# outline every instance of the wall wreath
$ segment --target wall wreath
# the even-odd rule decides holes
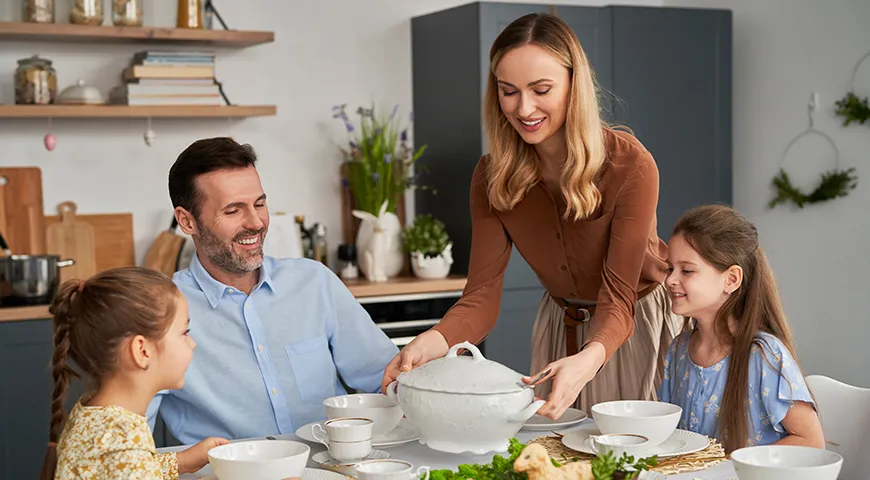
[[[861,98],[855,92],[855,83],[857,74],[863,62],[870,57],[870,52],[867,52],[864,56],[860,58],[853,68],[849,92],[841,99],[835,102],[836,109],[835,114],[843,118],[843,126],[848,126],[854,122],[864,125],[870,118],[870,105],[868,105],[868,97]]]
[[[813,92],[808,107],[809,127],[791,140],[783,151],[779,173],[773,178],[772,183],[776,191],[776,195],[769,203],[769,207],[773,208],[781,204],[790,202],[800,208],[808,204],[813,204],[847,196],[857,185],[857,178],[854,167],[843,170],[839,170],[839,152],[834,142],[828,135],[814,127],[813,117],[818,105],[817,94]],[[819,136],[830,145],[834,152],[835,168],[821,174],[820,182],[813,191],[806,193],[794,185],[785,169],[785,159],[790,149],[801,139],[808,136]]]

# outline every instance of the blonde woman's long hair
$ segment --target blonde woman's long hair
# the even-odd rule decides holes
[[[489,160],[486,171],[488,197],[492,206],[501,211],[510,210],[523,199],[527,192],[540,179],[535,148],[524,141],[502,112],[499,101],[499,92],[495,70],[504,55],[513,49],[524,45],[533,44],[543,48],[569,69],[571,81],[565,126],[568,153],[560,178],[561,190],[567,206],[564,216],[576,220],[586,218],[594,212],[601,202],[601,193],[594,182],[605,161],[604,125],[600,115],[597,85],[589,62],[575,34],[567,24],[556,16],[545,14],[530,14],[513,21],[495,40],[490,51],[490,69],[484,107],[484,116],[489,154]]]

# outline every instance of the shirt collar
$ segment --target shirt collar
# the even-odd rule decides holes
[[[205,295],[213,309],[216,308],[226,292],[235,288],[224,284],[213,278],[199,261],[198,254],[194,254],[189,268],[194,278]],[[268,286],[273,293],[277,293],[274,282],[271,276],[272,266],[268,258],[264,257],[264,261],[260,269],[260,277],[259,281],[252,291],[252,293],[264,285]]]

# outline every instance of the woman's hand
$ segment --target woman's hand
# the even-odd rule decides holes
[[[177,459],[179,474],[193,473],[204,467],[208,462],[208,451],[215,447],[231,443],[227,439],[216,437],[208,437],[202,441],[183,451],[177,453]]]
[[[563,358],[547,365],[542,371],[550,370],[549,374],[535,384],[538,384],[552,378],[553,382],[552,390],[545,404],[538,410],[538,414],[555,420],[559,419],[576,400],[584,386],[593,379],[603,364],[606,355],[603,345],[598,342],[592,342],[582,351],[572,356]],[[522,377],[525,383],[530,383],[532,377]]]
[[[385,370],[381,391],[385,393],[389,385],[397,378],[400,373],[405,372],[424,364],[434,359],[445,356],[449,350],[448,343],[442,334],[435,330],[429,330],[417,336],[407,345],[390,361]]]

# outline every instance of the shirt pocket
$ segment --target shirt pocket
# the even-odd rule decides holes
[[[302,399],[308,401],[320,401],[335,395],[335,366],[333,362],[326,334],[322,333],[313,337],[285,345],[285,350],[289,358],[298,389]]]

